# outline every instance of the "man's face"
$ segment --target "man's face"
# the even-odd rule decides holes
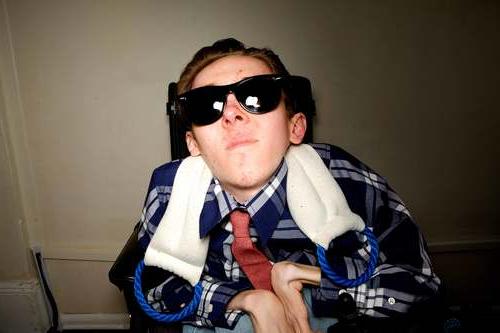
[[[224,189],[230,193],[240,202],[246,201],[262,187],[270,178],[279,165],[288,148],[290,143],[297,144],[301,142],[305,132],[306,124],[304,114],[298,113],[289,119],[283,99],[275,110],[264,114],[250,114],[241,107],[233,94],[228,94],[222,117],[212,124],[204,126],[194,126],[186,135],[187,145],[192,156],[201,155],[214,175],[219,179]],[[262,61],[253,57],[232,55],[222,58],[205,67],[195,78],[192,85],[192,89],[209,85],[227,85],[255,75],[272,74],[270,68]]]

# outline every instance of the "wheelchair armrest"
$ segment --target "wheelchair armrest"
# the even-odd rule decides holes
[[[134,281],[135,270],[139,262],[143,259],[145,250],[143,249],[138,240],[138,235],[140,227],[140,223],[137,223],[134,228],[133,232],[129,238],[115,261],[108,274],[109,280],[121,290],[132,285]]]
[[[108,274],[110,282],[117,286],[124,294],[128,310],[130,314],[130,332],[150,332],[151,330],[155,332],[178,333],[182,331],[180,323],[166,325],[156,322],[145,315],[135,299],[134,290],[135,271],[138,264],[144,257],[145,250],[143,249],[138,240],[138,235],[140,228],[140,223],[137,223],[132,233],[111,268]],[[146,288],[157,285],[163,281],[166,277],[167,272],[159,268],[146,266],[143,272],[143,288]]]
[[[133,232],[129,238],[115,261],[108,274],[109,280],[121,290],[133,290],[133,286],[135,278],[135,271],[139,263],[144,257],[145,251],[140,244],[138,240],[138,235],[140,228],[140,223],[137,223],[134,228]],[[142,285],[145,290],[156,286],[163,282],[170,274],[159,267],[145,266],[142,277]]]

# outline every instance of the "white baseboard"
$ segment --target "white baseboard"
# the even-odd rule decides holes
[[[95,329],[112,330],[129,329],[129,314],[123,313],[105,313],[83,314],[70,314],[60,313],[60,322],[63,329],[67,330],[72,329],[76,330],[81,329]]]
[[[37,281],[33,280],[0,281],[0,321],[2,324],[1,331],[6,333],[15,332],[37,333],[46,332],[50,326],[48,318],[47,311],[40,286]]]

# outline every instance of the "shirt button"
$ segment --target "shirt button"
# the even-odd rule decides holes
[[[396,302],[396,301],[393,297],[389,297],[391,298],[388,298],[388,302],[390,305],[394,305]]]

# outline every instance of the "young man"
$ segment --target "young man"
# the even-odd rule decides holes
[[[347,296],[354,302],[357,312],[374,317],[385,317],[408,312],[413,305],[430,297],[438,291],[439,280],[433,272],[426,250],[424,239],[398,196],[379,175],[340,148],[326,144],[307,146],[301,144],[307,129],[306,116],[301,111],[300,95],[306,79],[290,76],[277,55],[267,49],[247,48],[235,39],[225,39],[201,49],[183,71],[178,84],[180,112],[187,126],[186,141],[190,154],[209,168],[209,186],[201,188],[203,202],[196,220],[199,241],[206,241],[207,249],[200,280],[203,290],[197,312],[185,320],[184,332],[226,332],[252,332],[299,332],[324,331],[335,323]],[[356,286],[346,287],[332,280],[320,268],[316,251],[317,239],[308,232],[308,216],[318,216],[317,208],[307,208],[304,219],[298,214],[301,197],[312,207],[318,202],[323,202],[323,190],[331,194],[334,189],[323,189],[323,184],[314,185],[317,166],[304,166],[306,182],[298,177],[292,162],[296,149],[290,147],[300,147],[313,153],[328,174],[333,187],[339,187],[341,195],[334,196],[346,213],[333,221],[336,226],[341,225],[347,215],[346,229],[328,238],[325,247],[329,267],[343,276],[353,279],[363,274],[372,249],[359,225],[369,227],[378,239],[379,253],[374,273],[368,280]],[[156,169],[153,174],[143,212],[140,242],[146,249],[164,218],[168,209],[172,210],[174,194],[198,184],[188,177],[179,175],[182,161],[173,161]],[[148,292],[147,301],[159,312],[177,312],[191,301],[193,289],[184,274],[167,273],[163,282]],[[250,224],[250,242],[239,225],[244,220]],[[246,238],[247,249],[239,255],[241,239]],[[249,257],[256,259],[250,265],[246,262]],[[309,165],[307,157],[302,165]],[[252,272],[252,264],[258,272]]]

